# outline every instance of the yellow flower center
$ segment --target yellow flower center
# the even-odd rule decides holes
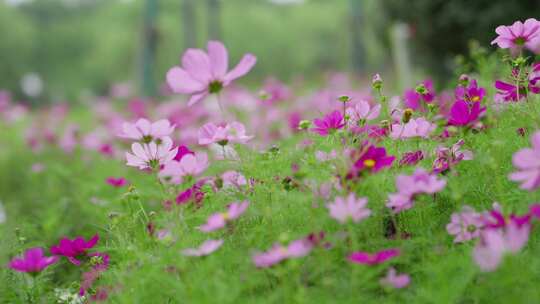
[[[364,162],[363,162],[365,167],[369,168],[373,168],[374,167],[376,163],[375,160],[371,159],[366,159],[368,160],[364,160]]]
[[[480,97],[478,96],[474,96],[470,99],[474,102],[481,100],[480,99]]]
[[[230,217],[229,216],[228,212],[223,212],[225,213],[221,213],[221,215],[225,221],[229,220]]]

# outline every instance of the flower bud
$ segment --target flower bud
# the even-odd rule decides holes
[[[411,108],[408,108],[404,110],[402,118],[403,123],[408,123],[412,117],[413,111]]]
[[[311,121],[307,120],[301,120],[299,123],[299,129],[302,130],[306,130],[310,128],[311,126]]]
[[[378,73],[374,75],[372,79],[372,87],[377,90],[380,90],[382,87],[383,82],[381,77]]]

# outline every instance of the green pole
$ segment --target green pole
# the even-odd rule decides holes
[[[350,0],[350,22],[351,44],[351,54],[352,64],[354,72],[360,73],[363,69],[365,64],[364,61],[364,50],[362,42],[361,32],[363,23],[362,9],[362,5],[361,0]]]
[[[217,40],[221,39],[221,8],[219,0],[208,0],[207,4],[208,10],[208,33],[209,39],[217,39]]]

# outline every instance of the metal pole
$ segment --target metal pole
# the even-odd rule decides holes
[[[146,0],[144,11],[144,24],[143,39],[142,62],[142,91],[144,96],[154,96],[156,93],[156,85],[154,77],[155,60],[157,43],[157,30],[156,23],[158,12],[158,5],[157,0]]]

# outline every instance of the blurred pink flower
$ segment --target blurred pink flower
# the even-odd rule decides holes
[[[510,180],[518,182],[521,182],[521,188],[531,191],[537,189],[540,185],[540,131],[537,131],[532,135],[531,140],[532,148],[525,148],[520,150],[513,155],[512,163],[519,170],[509,175]]]
[[[333,132],[337,130],[341,129],[345,126],[345,122],[341,112],[337,110],[326,115],[322,118],[317,118],[312,121],[315,127],[310,130],[317,133],[322,136],[327,136]]]
[[[233,122],[223,126],[219,126],[212,123],[208,123],[201,127],[198,132],[198,143],[201,145],[209,145],[215,143],[224,146],[230,143],[235,143],[244,144],[254,137],[246,135],[246,131],[244,125],[238,122]]]
[[[535,49],[536,45],[540,39],[540,21],[533,18],[528,18],[525,22],[517,21],[510,26],[500,25],[495,30],[498,35],[490,44],[497,44],[500,48],[507,49],[509,48],[515,52],[520,50],[524,47],[533,50]]]
[[[434,160],[432,169],[434,173],[439,173],[444,172],[449,169],[463,160],[473,160],[473,153],[468,150],[463,150],[461,149],[465,142],[461,139],[449,148],[441,146],[437,147],[436,152],[436,159]]]
[[[166,179],[169,179],[170,182],[176,184],[180,184],[185,176],[189,176],[194,177],[199,175],[203,173],[207,168],[209,164],[207,154],[202,152],[197,152],[194,154],[187,154],[182,157],[180,161],[172,160],[164,164],[163,169],[159,172],[159,176]]]
[[[209,232],[217,230],[225,227],[226,223],[230,222],[236,219],[245,212],[249,205],[249,201],[244,201],[238,203],[236,202],[229,205],[226,212],[222,213],[217,213],[213,214],[207,219],[207,223],[199,227],[200,230],[204,232]]]
[[[126,186],[128,183],[126,179],[122,177],[117,178],[113,177],[109,177],[106,179],[106,183],[114,187],[118,187],[117,188]]]
[[[510,253],[514,254],[520,251],[525,245],[529,239],[530,225],[527,223],[520,225],[517,221],[511,220],[506,227],[497,229],[486,229],[482,232],[480,240],[474,249],[473,256],[475,261],[482,271],[493,271],[498,267],[501,262],[503,257],[506,253]]]
[[[481,229],[485,226],[484,218],[482,214],[477,212],[469,206],[463,206],[461,213],[453,213],[451,217],[451,222],[446,226],[447,232],[455,237],[453,242],[458,243],[468,241],[474,238],[479,238]]]
[[[292,241],[288,246],[284,246],[279,244],[274,245],[271,249],[266,252],[255,254],[253,257],[253,261],[256,267],[263,268],[269,267],[282,261],[289,258],[297,258],[302,257],[308,255],[311,251],[313,247],[313,243],[304,237],[303,239]]]
[[[380,114],[381,108],[380,103],[372,107],[368,102],[364,100],[360,100],[357,104],[351,107],[347,108],[345,113],[348,117],[348,122],[347,120],[348,125],[352,126],[356,126],[363,125],[365,122],[376,119]]]
[[[202,256],[206,256],[212,253],[221,247],[223,243],[223,240],[219,239],[220,240],[208,240],[203,243],[197,248],[189,248],[182,250],[182,254],[186,256],[195,256],[199,257]]]
[[[256,63],[256,57],[251,54],[244,55],[236,67],[227,73],[228,65],[228,52],[224,45],[218,41],[209,41],[207,45],[208,53],[200,49],[188,49],[182,57],[182,67],[176,66],[172,68],[167,72],[166,79],[169,86],[174,93],[185,94],[191,95],[188,106],[195,104],[210,94],[219,93],[222,89],[230,84],[234,80],[243,76],[249,72]]]
[[[353,263],[358,264],[373,265],[380,264],[384,262],[400,255],[400,251],[397,249],[389,249],[383,250],[377,252],[373,254],[366,252],[354,252],[348,256],[348,260]]]
[[[86,255],[87,251],[95,246],[99,239],[99,235],[95,234],[90,240],[86,241],[81,237],[78,237],[72,240],[68,238],[62,238],[58,245],[52,246],[50,250],[52,254],[61,256],[65,256],[71,263],[78,266],[81,262],[76,258]]]
[[[428,79],[422,82],[415,88],[406,90],[404,94],[404,103],[405,107],[417,111],[423,111],[425,103],[431,103],[435,98],[435,94],[432,81]]]
[[[79,127],[75,124],[71,124],[66,127],[62,136],[59,140],[58,144],[61,149],[66,153],[72,153],[77,145],[78,143],[77,136],[79,131]]]
[[[416,195],[424,193],[429,194],[433,194],[442,190],[446,184],[446,180],[438,179],[436,174],[431,175],[428,172],[421,168],[417,168],[413,174],[409,176],[405,175],[398,175],[396,178],[396,184],[398,192],[393,194],[389,194],[389,200],[386,206],[392,209],[395,214],[404,210],[412,208],[414,198]]]
[[[400,274],[398,275],[396,270],[394,269],[396,268],[391,267],[388,271],[386,277],[382,278],[380,282],[383,286],[387,286],[392,287],[398,289],[403,288],[409,285],[410,283],[410,276],[407,274]]]
[[[169,136],[174,132],[175,126],[170,124],[170,122],[166,119],[159,120],[153,123],[148,120],[144,118],[141,118],[134,123],[123,123],[122,127],[123,133],[119,136],[126,138],[137,140],[147,144],[153,141],[162,139]]]
[[[416,119],[412,119],[408,122],[404,124],[393,124],[391,130],[390,137],[394,139],[403,139],[407,138],[420,137],[426,138],[436,129],[436,125],[431,123],[424,118],[422,117]]]
[[[423,160],[424,156],[423,152],[420,150],[415,151],[405,152],[399,162],[399,166],[412,165],[410,166],[415,165],[422,160]]]
[[[130,166],[137,167],[142,170],[147,169],[159,169],[161,165],[164,165],[173,160],[177,153],[177,148],[172,149],[173,143],[169,137],[164,137],[159,145],[153,141],[147,144],[145,143],[142,144],[137,142],[131,145],[132,153],[126,152],[127,165]]]
[[[240,173],[236,171],[230,170],[232,171],[227,171],[222,174],[221,177],[223,183],[222,187],[224,188],[228,188],[233,187],[239,188],[242,186],[247,185],[247,181],[245,177]]]
[[[57,256],[48,257],[44,256],[43,248],[31,248],[26,250],[22,258],[14,258],[10,261],[9,266],[12,269],[21,272],[25,272],[33,274],[37,274],[58,260]]]
[[[337,156],[337,152],[334,150],[331,151],[327,153],[321,150],[315,152],[315,156],[318,161],[323,162],[331,160],[336,158]]]
[[[367,202],[367,198],[357,198],[354,193],[350,193],[346,198],[337,197],[333,203],[326,205],[329,210],[331,218],[332,217],[342,224],[347,223],[348,220],[352,220],[355,224],[356,223],[367,217],[371,214],[371,210],[366,208]]]

